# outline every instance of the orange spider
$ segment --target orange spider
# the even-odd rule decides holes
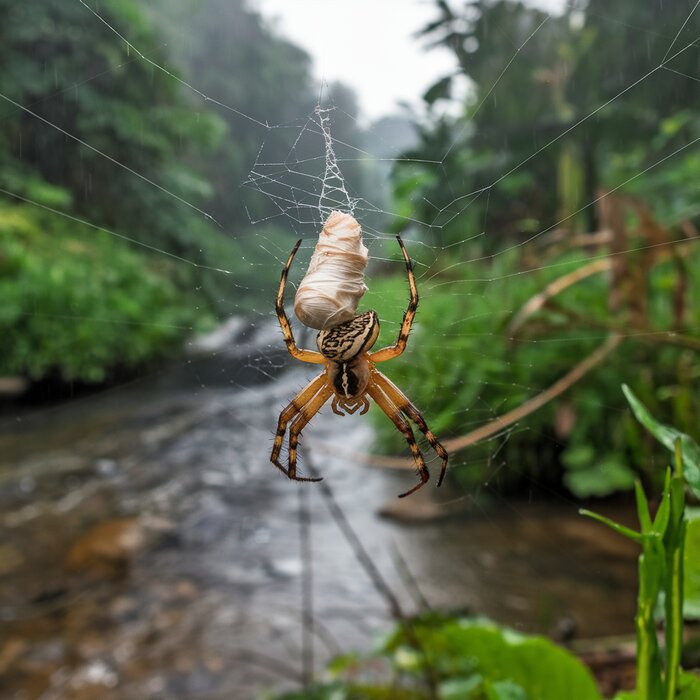
[[[331,408],[337,415],[345,415],[341,409],[353,415],[359,408],[362,415],[369,409],[369,398],[373,399],[405,437],[410,447],[421,482],[398,497],[407,497],[429,481],[429,473],[423,456],[407,418],[411,419],[423,433],[442,461],[440,476],[437,485],[441,485],[446,471],[448,456],[447,452],[429,429],[421,413],[397,386],[376,368],[374,364],[398,357],[405,350],[418,303],[418,295],[411,263],[401,238],[396,236],[406,263],[410,293],[409,305],[404,315],[397,343],[374,352],[368,352],[376,342],[379,334],[379,321],[375,311],[367,311],[345,322],[319,332],[317,338],[318,352],[297,347],[284,307],[284,293],[288,272],[302,240],[297,242],[283,270],[276,302],[276,311],[288,350],[293,357],[304,362],[325,365],[325,370],[300,391],[280,415],[270,460],[291,479],[299,481],[320,481],[321,478],[296,476],[297,444],[302,431],[329,398],[333,397]],[[278,462],[286,430],[289,423],[289,457],[287,470]]]

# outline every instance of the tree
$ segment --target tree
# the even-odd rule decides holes
[[[223,133],[223,123],[207,112],[197,114],[184,102],[178,83],[129,52],[110,29],[80,3],[45,0],[28,4],[0,0],[3,21],[0,29],[1,93],[34,113],[6,104],[3,150],[6,172],[35,172],[47,182],[69,192],[73,211],[94,222],[123,232],[179,255],[195,254],[201,246],[189,229],[201,230],[202,215],[176,198],[201,206],[211,188],[196,172],[181,167],[188,151],[214,147]],[[134,0],[109,0],[100,4],[99,12],[106,22],[131,40],[158,63],[166,60],[157,37]]]

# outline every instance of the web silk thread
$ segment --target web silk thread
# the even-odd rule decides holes
[[[318,123],[324,139],[325,149],[325,168],[321,192],[319,199],[319,212],[321,221],[326,220],[335,209],[344,208],[353,216],[357,201],[350,197],[335,154],[331,132],[330,115],[334,108],[322,108],[318,105],[314,111],[318,118]]]

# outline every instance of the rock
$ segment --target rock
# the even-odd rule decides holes
[[[26,391],[30,383],[24,377],[0,377],[0,397],[2,396],[12,398],[20,395]]]
[[[302,572],[303,566],[302,561],[298,558],[285,558],[265,562],[265,567],[268,573],[274,578],[280,580],[284,580],[300,576]]]
[[[248,322],[244,317],[238,316],[234,316],[229,318],[211,332],[197,336],[189,342],[187,348],[188,354],[195,356],[200,355],[208,355],[215,352],[223,352],[235,345],[244,331],[248,326]]]
[[[0,544],[0,576],[4,576],[13,572],[23,564],[25,559],[23,555],[14,547],[8,544]]]
[[[173,525],[168,521],[160,518],[143,516],[114,519],[102,522],[90,529],[77,540],[70,549],[65,560],[65,566],[70,571],[78,571],[92,575],[111,578],[125,576],[131,564],[138,555],[173,530]]]
[[[21,638],[14,637],[7,640],[0,648],[0,676],[8,671],[13,665],[26,651],[29,647],[29,643]]]

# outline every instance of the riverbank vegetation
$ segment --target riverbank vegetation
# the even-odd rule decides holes
[[[678,233],[658,225],[641,201],[612,195],[607,198],[620,222],[632,213],[627,225],[578,236],[575,245],[563,244],[558,235],[540,243],[537,251],[521,247],[495,259],[485,273],[481,262],[462,263],[458,254],[445,255],[440,261],[444,271],[419,278],[421,298],[417,322],[403,362],[393,363],[390,373],[429,417],[432,430],[449,442],[501,417],[543,394],[592,357],[611,336],[621,342],[578,380],[565,383],[565,392],[526,417],[511,435],[508,422],[501,424],[497,439],[470,446],[467,457],[453,456],[458,478],[471,490],[486,481],[506,492],[529,490],[532,484],[565,489],[584,499],[631,488],[638,474],[658,487],[661,483],[656,461],[647,460],[648,440],[622,406],[615,382],[624,377],[657,414],[693,434],[700,418],[700,400],[697,389],[700,315],[694,300],[700,298],[700,276],[691,272],[700,265],[697,247]],[[406,280],[401,275],[376,282],[368,295],[385,322],[381,340],[392,343],[405,302]],[[402,438],[379,415],[376,422],[384,452],[398,452],[403,446]],[[675,242],[673,254],[663,245],[650,252],[647,245],[651,239]],[[611,259],[614,246],[642,251]],[[491,458],[497,449],[499,455],[496,465]]]

